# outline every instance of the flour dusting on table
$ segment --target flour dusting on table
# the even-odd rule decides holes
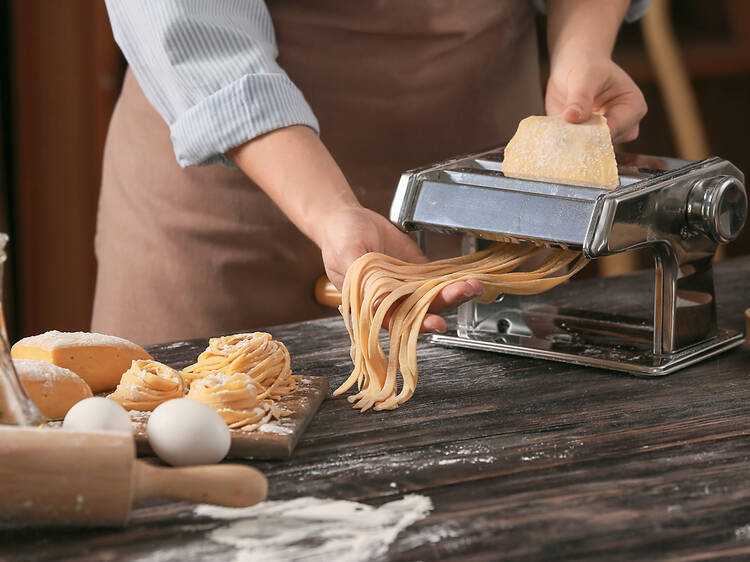
[[[734,529],[734,535],[736,539],[741,540],[750,540],[750,524]]]
[[[268,501],[249,508],[228,508],[205,505],[198,506],[193,510],[195,515],[231,521],[228,525],[213,530],[208,536],[212,541],[236,548],[235,562],[264,561],[319,561],[356,562],[375,559],[386,554],[390,545],[403,529],[427,516],[432,509],[430,497],[410,494],[402,499],[376,507],[356,502],[303,497],[287,501]]]

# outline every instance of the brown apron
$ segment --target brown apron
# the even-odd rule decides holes
[[[385,215],[401,171],[508,141],[521,117],[542,111],[533,12],[528,0],[268,0],[279,47],[279,62],[305,95],[320,122],[321,136],[363,204]],[[324,272],[319,250],[290,223],[267,196],[238,170],[219,165],[182,169],[176,164],[167,126],[144,96],[129,70],[110,125],[105,151],[96,240],[98,271],[92,329],[145,344],[206,336],[319,317],[333,312],[317,305],[313,296],[314,281]]]

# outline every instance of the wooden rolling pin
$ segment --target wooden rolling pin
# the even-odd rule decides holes
[[[341,294],[325,275],[320,277],[319,277],[315,285],[314,292],[316,300],[320,305],[328,307],[337,308],[341,305]]]
[[[135,448],[133,438],[127,434],[110,432],[78,433],[61,430],[0,426],[0,520],[39,524],[112,526],[126,524],[132,504],[148,498],[163,498],[236,507],[250,506],[264,500],[267,492],[267,481],[262,473],[250,467],[238,465],[211,465],[175,468],[153,466],[134,458]]]

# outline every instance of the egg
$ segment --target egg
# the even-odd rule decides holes
[[[182,466],[217,463],[223,459],[229,451],[231,440],[229,429],[219,414],[208,405],[188,398],[180,398],[164,402],[154,409],[147,424],[147,432],[149,443],[154,452],[165,462],[174,466]]]
[[[63,421],[63,429],[79,431],[115,431],[133,433],[133,426],[128,413],[120,404],[103,397],[90,397],[76,403],[66,414]]]

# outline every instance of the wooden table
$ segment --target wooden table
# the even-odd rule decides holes
[[[750,558],[750,353],[746,346],[667,377],[643,379],[587,368],[466,350],[450,350],[423,343],[420,348],[420,381],[414,398],[394,412],[358,414],[341,398],[326,400],[291,460],[252,463],[269,475],[271,500],[307,495],[382,503],[412,492],[429,496],[436,507],[430,516],[401,532],[388,553],[392,560],[540,559],[605,560],[684,559],[695,560],[715,557]],[[186,504],[159,503],[135,509],[131,525],[122,529],[0,531],[0,559],[64,559],[117,560],[152,553],[176,544],[209,544],[205,534],[222,523],[196,525]],[[296,372],[329,376],[334,389],[349,374],[348,340],[339,318],[279,327],[270,331],[289,346]],[[652,275],[641,274],[627,278],[578,282],[559,289],[556,297],[612,309],[649,310]],[[717,272],[719,313],[723,326],[743,328],[743,310],[750,305],[750,258],[720,263]],[[154,356],[177,367],[187,365],[206,344],[203,340],[153,348]],[[439,533],[445,538],[433,544],[426,537]]]

